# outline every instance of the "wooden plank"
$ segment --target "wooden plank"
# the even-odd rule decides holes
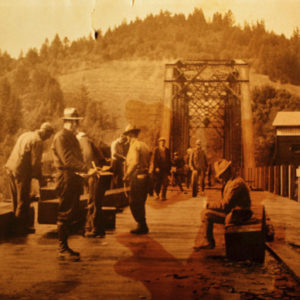
[[[268,191],[272,193],[273,191],[274,193],[274,166],[269,166],[268,169],[268,180],[269,178],[268,185]]]
[[[283,176],[281,180],[282,180],[282,188],[281,195],[285,197],[288,197],[288,178],[289,180],[288,175],[288,167],[287,165],[283,165],[282,168],[282,176]]]
[[[282,261],[296,278],[296,279],[300,280],[300,265],[299,254],[287,245],[283,243],[275,242],[267,242],[266,245],[267,249],[281,261]]]
[[[269,176],[268,170],[268,166],[264,166],[264,190],[268,190],[269,187],[268,186],[269,181],[268,174]]]
[[[288,192],[289,192],[288,197],[293,200],[297,200],[296,189],[297,191],[297,182],[296,171],[296,167],[293,165],[289,165],[288,175],[289,179],[289,183]]]
[[[288,165],[288,195],[289,199],[292,199],[293,191],[292,175],[292,165]]]
[[[274,193],[278,195],[280,195],[280,170],[279,166],[275,165],[277,166],[274,166]]]
[[[263,189],[263,169],[262,167],[258,167],[258,187],[259,189]]]

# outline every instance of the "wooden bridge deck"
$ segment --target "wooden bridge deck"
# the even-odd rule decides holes
[[[216,249],[194,252],[193,247],[199,240],[201,234],[200,225],[200,215],[206,197],[220,197],[220,190],[207,190],[204,197],[191,198],[191,190],[187,195],[175,190],[168,193],[168,200],[164,202],[158,201],[151,197],[147,200],[147,217],[150,230],[149,235],[139,236],[130,235],[129,230],[135,226],[128,207],[117,215],[116,230],[109,232],[105,239],[88,239],[77,235],[70,237],[70,246],[81,253],[81,262],[60,262],[56,260],[57,240],[54,225],[36,225],[37,233],[26,237],[12,238],[0,244],[1,267],[0,272],[0,299],[191,299],[239,299],[242,294],[248,293],[273,295],[280,292],[276,286],[279,272],[279,267],[273,257],[267,254],[264,265],[253,265],[248,262],[234,263],[225,259],[224,230],[222,225],[215,225]],[[252,194],[255,201],[262,201],[264,193]],[[293,283],[296,287],[293,293],[300,293],[299,287]]]

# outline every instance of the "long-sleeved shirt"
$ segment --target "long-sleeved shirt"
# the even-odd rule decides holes
[[[83,160],[87,167],[90,168],[94,167],[92,162],[94,162],[96,166],[103,166],[106,162],[105,158],[101,150],[96,147],[92,140],[91,140],[86,136],[82,136],[84,137],[77,137],[81,150],[83,158]]]
[[[129,149],[129,143],[127,142],[121,142],[121,140],[119,137],[118,139],[112,142],[111,147],[111,158],[114,160],[119,160],[119,159],[123,160],[125,159]]]
[[[51,148],[53,153],[54,165],[58,170],[65,170],[73,172],[86,172],[88,169],[86,165],[83,161],[83,159],[79,143],[75,135],[69,130],[65,129],[57,132],[53,140],[52,146]]]
[[[126,158],[126,172],[125,177],[129,177],[135,170],[142,171],[148,170],[150,162],[150,152],[149,148],[144,142],[140,141],[135,138],[133,138],[130,142],[130,144],[128,152]]]
[[[189,166],[191,170],[204,170],[204,172],[207,168],[207,164],[208,165],[206,156],[204,151],[200,148],[195,148],[191,153],[189,161]]]
[[[165,148],[156,147],[154,151],[153,166],[155,172],[156,167],[157,168],[159,168],[161,172],[165,172],[169,173],[171,166],[171,162],[170,151],[168,148],[164,147]]]
[[[41,162],[43,150],[43,142],[38,132],[39,131],[30,131],[20,135],[11,153],[5,166],[12,174],[18,178],[22,178],[28,176],[39,179],[41,179]]]
[[[209,203],[209,209],[220,209],[225,211],[225,213],[229,213],[233,208],[237,207],[246,208],[250,208],[251,206],[251,202],[249,189],[245,181],[240,177],[235,177],[237,178],[228,180],[224,187],[222,199],[217,202],[211,203]]]

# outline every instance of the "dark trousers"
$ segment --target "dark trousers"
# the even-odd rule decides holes
[[[145,203],[147,198],[148,186],[148,175],[146,174],[141,174],[139,175],[133,175],[130,181],[130,182],[129,205],[131,210],[132,215],[136,222],[140,225],[146,225],[145,207]]]
[[[111,166],[114,174],[111,183],[111,189],[123,187],[124,166],[122,160],[112,160]]]
[[[205,171],[203,170],[193,170],[192,173],[192,183],[191,181],[192,187],[192,193],[193,197],[197,196],[198,190],[198,186],[199,176],[200,178],[201,188],[203,192],[205,188]]]
[[[169,176],[168,172],[160,172],[155,174],[155,180],[154,189],[158,197],[160,194],[161,191],[162,193],[162,198],[166,198],[166,196],[167,188],[169,183],[168,174]]]
[[[30,219],[30,198],[31,178],[27,177],[20,179],[16,178],[13,174],[9,173],[9,182],[12,200],[13,200],[13,209],[15,216],[17,220],[17,225],[24,228],[29,227],[31,222]]]
[[[57,189],[59,201],[58,211],[57,218],[58,231],[59,239],[61,243],[66,243],[69,234],[78,226],[79,222],[84,217],[80,213],[80,195],[82,192],[83,183],[81,178],[78,176],[73,174],[69,175],[66,171],[64,176],[64,173],[59,174],[58,179],[58,189]]]
[[[183,174],[179,172],[173,172],[174,182],[175,180],[175,185],[179,187],[181,191],[183,191],[182,182],[182,180]]]
[[[94,233],[104,233],[105,229],[102,207],[103,200],[106,189],[104,182],[99,178],[95,177],[97,176],[93,176],[88,179],[89,198],[88,199],[88,207],[85,226],[85,231],[90,231]]]
[[[191,184],[191,179],[192,171],[188,168],[187,167],[186,174],[186,180],[185,184],[186,182],[186,187],[189,188]]]
[[[204,236],[205,238],[208,242],[212,242],[214,240],[213,233],[213,224],[216,223],[221,224],[225,224],[225,219],[226,215],[224,211],[211,209],[204,209],[202,213],[202,220],[204,232]]]

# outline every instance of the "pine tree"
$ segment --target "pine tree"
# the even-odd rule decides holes
[[[40,56],[41,60],[45,62],[46,61],[48,60],[49,56],[49,42],[48,38],[46,38],[40,50]]]
[[[63,53],[63,45],[58,34],[56,34],[50,46],[49,51],[50,54],[53,59],[55,59],[59,58],[59,55]]]
[[[25,58],[27,63],[31,66],[35,66],[39,61],[39,57],[38,52],[36,48],[32,48],[30,49],[29,49],[27,53]]]

